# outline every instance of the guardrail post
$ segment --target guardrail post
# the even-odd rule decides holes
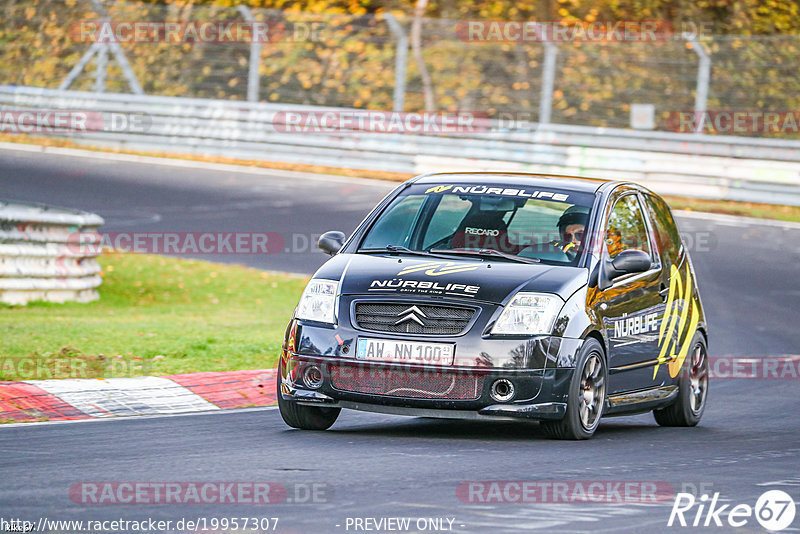
[[[710,81],[710,74],[711,60],[709,55],[699,41],[696,36],[684,32],[684,37],[691,45],[692,49],[698,57],[699,61],[696,88],[695,104],[694,108],[695,116],[695,133],[702,133],[703,117],[707,109],[707,100]]]
[[[250,44],[250,50],[247,93],[247,100],[251,102],[257,102],[259,98],[259,74],[262,44],[259,40],[253,39]],[[245,20],[252,23],[255,19],[249,7],[244,5],[240,5],[236,7]],[[250,35],[255,35],[252,31]]]
[[[550,124],[551,120],[552,106],[552,100],[554,88],[555,75],[557,52],[557,48],[555,44],[551,42],[544,42],[545,54],[543,67],[541,91],[538,124]]]
[[[394,81],[393,110],[398,112],[403,111],[406,86],[406,78],[408,47],[408,37],[404,30],[392,13],[385,13],[384,16],[390,29],[397,39],[395,58],[395,74]]]

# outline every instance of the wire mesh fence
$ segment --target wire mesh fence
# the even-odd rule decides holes
[[[800,116],[800,78],[795,74],[800,60],[800,37],[780,35],[698,35],[695,41],[676,31],[651,40],[567,39],[545,42],[540,39],[472,39],[463,32],[466,21],[422,19],[418,55],[412,36],[413,16],[395,13],[399,32],[385,14],[324,14],[187,3],[167,3],[121,0],[7,0],[0,8],[0,47],[0,84],[60,88],[68,81],[69,89],[124,93],[133,92],[132,75],[145,94],[387,110],[397,106],[398,96],[404,111],[426,110],[430,101],[438,111],[478,111],[494,118],[508,118],[512,128],[524,121],[626,128],[631,125],[631,105],[652,105],[654,130],[676,130],[675,113],[698,110],[698,90],[708,92],[703,108],[715,112],[736,112],[754,115],[775,112],[782,127],[776,130],[749,125],[707,132],[758,136],[799,137],[800,127],[790,122]],[[267,39],[219,37],[187,32],[187,23],[244,22],[248,16],[266,27]],[[128,72],[108,46],[100,46],[90,58],[87,53],[95,42],[103,41],[102,20],[112,24],[114,39],[129,66]],[[700,74],[699,45],[710,59],[710,75],[705,89]],[[172,38],[162,30],[169,21],[184,24]],[[139,33],[134,23],[152,25]]]

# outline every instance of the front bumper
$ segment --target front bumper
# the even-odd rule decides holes
[[[523,419],[542,420],[554,420],[563,418],[566,411],[566,403],[550,403],[532,404],[525,406],[495,405],[476,411],[453,409],[425,408],[417,408],[380,404],[374,404],[341,400],[323,404],[327,407],[349,409],[395,415],[452,419],[483,420],[502,420],[506,421]],[[315,403],[300,401],[303,405],[320,405]]]
[[[562,419],[566,411],[567,394],[574,369],[570,367],[556,367],[533,369],[514,367],[434,367],[418,365],[375,362],[356,362],[352,358],[303,354],[285,349],[280,364],[281,395],[283,399],[305,404],[404,415],[466,419]],[[508,401],[498,402],[492,395],[492,385],[502,378],[513,384],[514,394]],[[321,383],[313,388],[304,383],[303,377],[312,367],[322,378]],[[564,343],[561,339],[558,350],[576,352],[582,343]],[[561,361],[569,361],[564,355]]]
[[[355,326],[347,313],[340,313],[340,322],[334,326],[293,319],[287,329],[279,370],[280,387],[283,399],[310,405],[320,405],[386,413],[422,416],[483,419],[561,419],[566,412],[567,398],[576,358],[584,340],[552,336],[516,337],[488,335],[491,319],[501,311],[495,306],[480,303],[481,310],[475,323],[463,335],[438,337],[407,334],[389,334],[366,331]],[[423,342],[436,341],[454,343],[455,353],[452,365],[448,367],[355,360],[356,346],[360,337],[383,338]],[[511,399],[500,402],[491,396],[492,383],[504,378],[513,384],[514,394]],[[312,388],[303,381],[304,372],[314,365],[322,376],[321,384]],[[347,311],[353,304],[346,301],[341,308]]]

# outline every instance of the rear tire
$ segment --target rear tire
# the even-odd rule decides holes
[[[550,438],[566,440],[578,440],[591,438],[598,426],[604,410],[606,395],[607,369],[603,350],[601,344],[593,338],[587,338],[584,343],[579,353],[569,389],[566,415],[562,420],[554,421],[542,421],[540,426],[544,434]]]
[[[708,390],[708,356],[706,344],[704,337],[700,332],[696,332],[692,343],[692,347],[680,372],[678,384],[679,390],[677,399],[670,406],[652,411],[657,423],[662,426],[673,427],[685,427],[696,426],[700,420],[705,408]]]
[[[326,430],[332,426],[340,414],[341,408],[330,408],[300,405],[296,402],[288,400],[284,400],[281,391],[281,383],[282,379],[279,372],[276,380],[277,386],[277,398],[280,413],[285,423],[291,427],[306,430]]]

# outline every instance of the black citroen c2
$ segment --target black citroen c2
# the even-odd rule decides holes
[[[443,173],[419,176],[402,184],[382,201],[347,240],[341,232],[324,233],[318,246],[333,256],[310,280],[287,328],[279,365],[278,402],[285,423],[296,428],[322,430],[332,426],[342,408],[397,414],[451,418],[539,420],[544,434],[561,439],[586,439],[593,435],[602,417],[653,411],[659,425],[694,426],[703,415],[708,391],[707,327],[691,261],[666,202],[638,184],[568,177],[505,173]]]

